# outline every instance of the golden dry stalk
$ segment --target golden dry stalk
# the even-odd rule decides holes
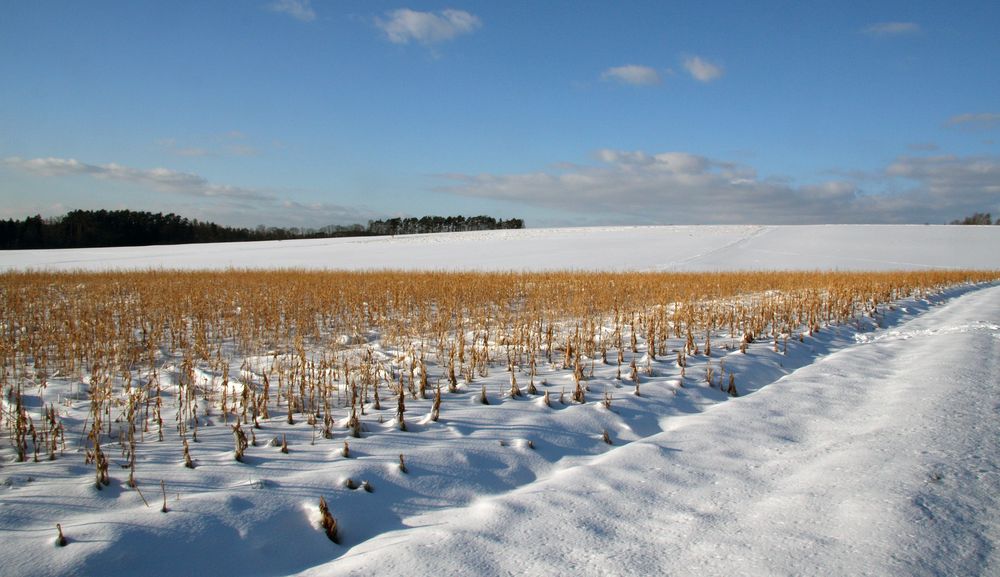
[[[330,512],[324,497],[321,496],[319,501],[320,523],[321,527],[329,539],[336,544],[340,544],[338,528],[338,524],[336,520]]]
[[[759,271],[724,273],[449,272],[253,270],[202,271],[151,270],[89,273],[0,272],[0,387],[11,403],[0,424],[19,461],[55,455],[60,441],[65,452],[64,430],[57,411],[27,406],[21,398],[24,387],[42,387],[56,374],[88,381],[89,420],[86,459],[95,466],[97,486],[108,484],[108,460],[101,445],[119,440],[134,476],[136,443],[170,434],[170,416],[176,415],[177,442],[198,439],[199,427],[214,421],[233,426],[237,460],[250,444],[241,426],[280,416],[291,425],[299,419],[330,433],[334,410],[349,406],[354,417],[350,434],[359,437],[366,408],[380,409],[380,386],[400,395],[397,411],[402,426],[404,387],[419,400],[433,378],[446,382],[449,392],[459,392],[458,375],[468,383],[504,362],[510,372],[510,397],[523,395],[513,367],[527,367],[530,396],[544,388],[535,386],[536,362],[561,365],[572,371],[574,401],[583,402],[596,357],[605,360],[610,349],[639,392],[639,359],[645,354],[647,375],[675,352],[681,375],[701,344],[709,357],[762,342],[761,353],[785,354],[788,342],[842,323],[868,329],[884,323],[894,299],[919,297],[948,286],[998,280],[1000,271],[824,272]],[[717,385],[734,394],[735,381],[727,388],[723,373]],[[433,413],[437,417],[443,400],[435,393]],[[479,398],[489,402],[484,385]],[[552,403],[546,390],[542,402]]]

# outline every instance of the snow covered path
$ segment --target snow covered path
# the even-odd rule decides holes
[[[1000,539],[1000,400],[1000,286],[972,291],[890,330],[875,333],[748,396],[712,406],[703,413],[667,418],[664,432],[556,470],[552,475],[504,495],[483,499],[467,508],[435,511],[409,520],[410,528],[384,534],[359,544],[335,561],[311,569],[303,575],[366,574],[703,575],[1000,575],[1000,557],[995,548]]]

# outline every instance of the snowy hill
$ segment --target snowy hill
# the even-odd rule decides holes
[[[691,271],[783,269],[892,270],[936,268],[1000,269],[1000,226],[886,225],[808,225],[800,226],[690,226],[530,229],[425,235],[92,249],[0,251],[0,269],[84,270],[154,268],[196,269],[245,268],[494,270],[616,270]]]

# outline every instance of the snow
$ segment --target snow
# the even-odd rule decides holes
[[[364,575],[374,566],[417,574],[742,575],[996,575],[1000,561],[995,546],[1000,535],[1000,439],[997,435],[996,406],[1000,368],[1000,286],[972,292],[877,335],[894,335],[840,348],[835,338],[819,345],[840,349],[752,394],[714,405],[699,413],[662,419],[662,431],[603,454],[573,461],[525,487],[479,501],[461,510],[435,510],[414,520],[411,528],[381,535],[357,546],[341,558],[304,574]]]
[[[362,438],[349,437],[342,410],[333,440],[321,439],[304,420],[288,426],[281,415],[263,423],[243,463],[233,460],[233,435],[219,414],[204,416],[191,452],[197,468],[184,468],[175,431],[165,426],[173,442],[139,444],[136,473],[141,493],[128,487],[116,444],[108,443],[112,484],[98,492],[81,450],[87,401],[80,382],[53,376],[45,392],[32,391],[31,404],[56,402],[68,426],[67,453],[53,462],[15,463],[6,439],[0,450],[0,574],[31,576],[131,574],[336,575],[1000,575],[1000,439],[997,415],[1000,389],[1000,283],[959,287],[880,309],[877,325],[870,317],[787,342],[787,353],[774,352],[769,342],[751,344],[745,355],[713,339],[713,358],[692,357],[684,379],[670,356],[652,362],[653,376],[642,375],[639,398],[627,377],[615,380],[616,366],[596,364],[586,404],[568,401],[574,383],[566,370],[540,362],[535,384],[553,401],[547,408],[538,397],[509,398],[509,374],[499,366],[455,393],[444,392],[440,421],[429,420],[432,400],[407,400],[406,432],[394,426],[395,401],[383,397],[381,411],[368,410]],[[876,226],[737,227],[733,226],[530,230],[388,238],[0,253],[3,269],[214,268],[235,267],[573,269],[652,270],[1000,268],[1000,227]],[[319,528],[318,498],[324,496],[341,527],[341,543],[332,544]],[[703,379],[708,366],[735,376],[741,396],[733,399]],[[166,365],[160,377],[169,384],[179,369]],[[55,547],[56,522],[70,543]],[[227,387],[237,392],[239,371],[234,366]],[[267,442],[286,436],[289,454]],[[200,372],[202,381],[222,386],[211,372]],[[523,391],[528,383],[525,366],[516,375]],[[370,481],[373,492],[345,486]],[[491,404],[477,402],[484,383]],[[161,513],[163,479],[169,512]],[[373,347],[388,362],[394,352]]]
[[[454,270],[641,270],[676,271],[821,269],[852,270],[904,270],[938,268],[975,268],[1000,269],[1000,226],[895,225],[806,225],[802,226],[677,226],[534,229],[378,237],[92,249],[0,251],[0,269],[89,270],[152,268],[179,269],[260,268]]]

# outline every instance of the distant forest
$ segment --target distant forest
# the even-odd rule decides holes
[[[956,225],[988,225],[995,224],[1000,225],[1000,218],[998,218],[994,224],[991,219],[991,214],[987,212],[988,213],[975,213],[971,216],[958,220],[954,220],[949,224]]]
[[[74,210],[61,217],[43,218],[39,215],[20,220],[0,220],[0,249],[78,248],[272,240],[386,235],[524,228],[522,219],[500,220],[486,216],[465,217],[461,216],[450,217],[430,216],[419,218],[397,218],[369,221],[367,227],[360,224],[327,226],[320,228],[282,228],[260,225],[252,229],[222,226],[211,222],[204,222],[175,215],[124,210]]]
[[[474,231],[508,229],[521,229],[525,227],[522,219],[499,220],[488,216],[478,216],[467,218],[460,216],[452,217],[426,216],[421,218],[394,218],[386,220],[369,221],[367,232],[374,235],[386,235]]]

